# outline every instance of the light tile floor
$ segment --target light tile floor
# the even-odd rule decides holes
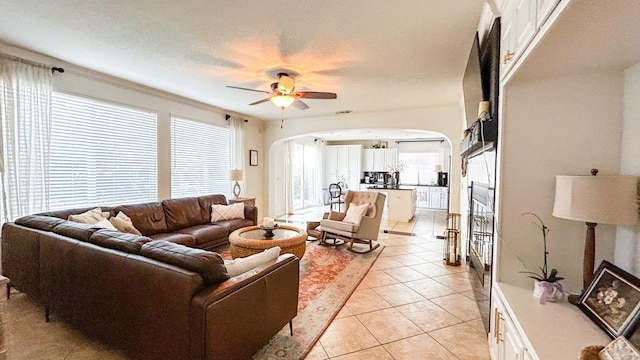
[[[417,215],[410,223],[383,221],[380,229],[393,231],[380,234],[379,241],[385,247],[380,257],[306,358],[308,360],[335,359],[458,359],[462,360],[479,359],[489,359],[487,338],[474,297],[485,295],[473,293],[468,277],[473,275],[466,266],[453,267],[442,264],[442,241],[434,237],[444,232],[446,212],[418,210]],[[289,221],[306,221],[321,217],[325,209],[316,209],[305,214],[289,216]],[[399,235],[395,231],[413,233],[413,236]]]

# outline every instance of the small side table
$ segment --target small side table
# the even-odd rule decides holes
[[[257,198],[245,198],[239,197],[241,198],[229,198],[228,201],[229,204],[240,203],[242,202],[243,203],[246,205],[253,206],[255,206],[255,199]]]

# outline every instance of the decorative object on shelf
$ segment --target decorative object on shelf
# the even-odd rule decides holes
[[[386,141],[381,141],[380,144],[380,148],[385,149],[388,147],[388,142]]]
[[[249,161],[250,159],[249,165],[252,166],[258,166],[258,151],[256,150],[249,150]]]
[[[446,265],[459,266],[461,263],[459,236],[459,232],[460,214],[454,213],[447,213],[447,228],[444,233],[445,237],[443,253],[443,260]]]
[[[638,314],[640,310],[640,280],[632,275],[603,259],[597,271],[593,281],[583,293],[578,304],[579,308],[599,326],[613,338],[621,335],[630,336],[638,323]]]
[[[548,261],[547,257],[549,253],[547,249],[547,234],[549,233],[549,229],[537,214],[528,212],[521,215],[529,215],[535,217],[537,221],[532,222],[534,225],[541,229],[543,241],[543,265],[540,269],[540,273],[524,271],[523,273],[528,274],[528,277],[534,279],[534,296],[540,299],[540,304],[544,304],[548,301],[553,302],[561,300],[564,296],[562,285],[558,282],[564,278],[562,277],[557,277],[558,270],[553,267],[549,273],[548,268]]]
[[[233,193],[235,198],[239,198],[239,197],[241,190],[240,186],[238,182],[238,181],[242,181],[243,177],[243,171],[240,169],[233,169],[235,170],[231,170],[231,180],[236,182],[235,183],[233,187]]]
[[[600,351],[598,355],[600,360],[640,360],[640,352],[624,337],[620,336],[615,339]]]
[[[586,222],[587,228],[583,264],[583,292],[592,281],[595,257],[595,228],[598,223],[617,225],[632,225],[638,222],[637,188],[638,178],[634,176],[597,176],[598,170],[593,168],[590,173],[594,176],[556,176],[556,189],[553,216],[565,219]],[[570,295],[569,300],[573,305],[579,301],[580,295]]]

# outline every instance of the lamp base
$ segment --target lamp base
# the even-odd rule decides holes
[[[239,183],[236,181],[233,187],[233,193],[235,198],[239,198],[239,197],[241,190]]]

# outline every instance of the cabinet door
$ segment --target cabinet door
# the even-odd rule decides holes
[[[385,167],[385,157],[384,150],[380,150],[376,149],[375,151],[374,149],[374,171],[388,171]]]
[[[331,173],[335,174],[338,169],[338,149],[335,147],[325,146],[324,160],[325,168],[324,166],[325,173]]]
[[[503,342],[504,340],[503,347],[504,351],[501,358],[507,360],[505,359],[514,360],[522,360],[524,351],[523,346],[518,334],[515,331],[515,329],[505,318],[500,321],[503,322]]]
[[[448,207],[448,193],[446,188],[442,188],[441,190],[440,197],[440,209],[446,210]]]
[[[398,149],[384,149],[385,163],[385,167],[389,165],[396,165],[398,161],[397,150]]]
[[[509,70],[515,61],[515,43],[514,30],[515,18],[514,13],[516,1],[506,1],[501,20],[501,33],[500,56],[500,68],[501,78],[504,78],[508,74]]]
[[[354,146],[348,148],[348,170],[351,175],[355,175],[359,176],[360,174],[361,162],[361,158],[362,154],[360,146]]]
[[[366,149],[364,150],[363,151],[363,158],[364,158],[362,166],[362,171],[370,172],[371,171],[375,171],[374,162],[374,149]]]
[[[516,43],[515,56],[517,57],[529,43],[537,31],[536,18],[536,0],[516,0],[517,4],[514,15],[516,27],[515,29]]]
[[[552,12],[555,7],[559,2],[561,0],[537,0],[536,19],[536,25],[539,29],[542,26]]]
[[[346,147],[338,147],[337,150],[337,167],[338,173],[343,174],[344,174],[348,173],[349,169],[349,149]]]

